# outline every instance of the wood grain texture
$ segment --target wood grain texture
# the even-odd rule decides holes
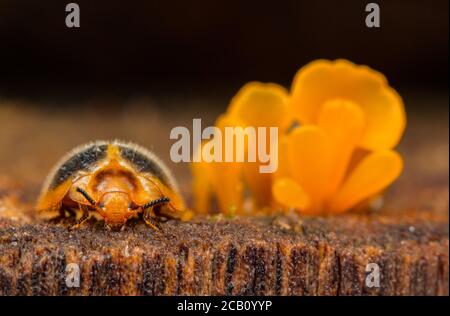
[[[65,223],[22,224],[8,220],[0,220],[0,295],[448,295],[448,223],[437,216],[430,216],[425,220],[408,216],[346,215],[334,218],[305,218],[287,217],[222,220],[201,219],[186,223],[172,221],[165,224],[163,232],[154,232],[141,223],[131,223],[123,232],[109,232],[101,222],[90,222],[78,231],[68,231]],[[379,289],[365,287],[366,265],[373,262],[380,266],[381,280]],[[66,266],[71,262],[80,266],[81,279],[80,288],[67,288],[66,283]]]

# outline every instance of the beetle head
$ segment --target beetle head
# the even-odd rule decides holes
[[[123,227],[127,220],[137,212],[131,208],[132,203],[129,195],[126,192],[114,191],[103,193],[103,195],[99,198],[97,209],[100,214],[104,219],[107,226],[113,230],[117,230]]]

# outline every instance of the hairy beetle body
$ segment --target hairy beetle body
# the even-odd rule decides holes
[[[82,215],[75,226],[76,228],[92,214],[103,216],[108,227],[115,229],[123,227],[128,219],[142,214],[144,221],[153,228],[157,228],[161,220],[174,218],[179,219],[185,207],[174,178],[163,162],[152,153],[144,148],[135,144],[118,141],[97,141],[76,148],[62,158],[51,171],[44,184],[37,205],[38,212],[42,214],[49,214],[56,213],[62,215],[67,211],[72,214],[76,211],[81,211]]]

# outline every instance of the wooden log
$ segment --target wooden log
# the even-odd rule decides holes
[[[37,223],[18,220],[0,219],[0,295],[449,295],[448,268],[449,264],[448,219],[439,215],[414,213],[407,215],[386,215],[374,214],[331,217],[301,217],[291,216],[229,219],[205,218],[186,223],[173,221],[163,224],[163,231],[155,232],[139,222],[131,222],[124,231],[116,232],[108,231],[101,222],[90,221],[78,231],[67,230],[68,223]],[[380,270],[380,287],[368,287],[366,266],[370,263],[376,263]],[[70,287],[66,281],[72,271],[66,271],[67,264],[77,264],[80,272],[80,287]]]

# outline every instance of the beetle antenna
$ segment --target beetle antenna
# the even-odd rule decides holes
[[[77,186],[76,191],[83,195],[88,202],[93,206],[97,205],[96,204],[95,200],[83,189],[79,187],[78,188]]]
[[[143,205],[142,208],[143,209],[145,209],[156,205],[170,202],[170,199],[167,197],[163,197],[149,202]]]

